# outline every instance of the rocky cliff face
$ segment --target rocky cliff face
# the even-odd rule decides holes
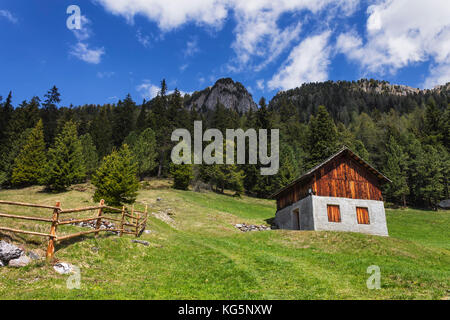
[[[207,88],[204,90],[192,94],[191,98],[186,102],[186,106],[190,109],[196,105],[197,110],[214,110],[218,102],[228,108],[233,109],[241,113],[245,113],[251,109],[256,110],[257,106],[253,99],[252,95],[249,93],[241,83],[235,82],[229,78],[217,80],[214,86]]]

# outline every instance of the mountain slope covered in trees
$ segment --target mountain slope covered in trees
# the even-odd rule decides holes
[[[129,95],[115,104],[72,106],[62,106],[58,89],[54,86],[44,96],[44,102],[36,96],[13,107],[11,92],[4,101],[0,99],[0,184],[5,187],[29,185],[50,180],[47,176],[33,176],[30,181],[14,179],[14,172],[23,172],[22,164],[35,163],[36,159],[28,159],[20,152],[25,146],[36,143],[46,150],[47,161],[54,161],[47,150],[57,150],[59,141],[73,141],[74,133],[80,137],[81,144],[73,148],[78,153],[82,152],[84,164],[77,165],[77,176],[89,178],[100,165],[103,158],[124,144],[129,145],[141,177],[174,175],[178,172],[189,178],[196,189],[207,186],[219,192],[229,189],[260,197],[266,197],[285,185],[345,144],[389,177],[394,183],[385,187],[386,200],[405,205],[434,207],[440,200],[449,198],[448,181],[450,166],[450,130],[449,85],[423,91],[373,80],[347,81],[304,84],[299,88],[279,93],[268,103],[262,98],[257,109],[251,96],[243,86],[229,79],[221,79],[211,88],[184,97],[177,89],[170,95],[164,80],[159,93],[154,99],[138,104]],[[185,128],[192,132],[195,120],[203,121],[203,128],[234,129],[280,129],[280,170],[276,176],[260,176],[260,165],[212,166],[194,165],[181,170],[173,170],[169,156],[175,143],[171,141],[171,133],[178,128]],[[67,123],[75,123],[77,130],[70,130],[71,137],[65,137]],[[58,171],[56,161],[47,165]],[[146,144],[153,147],[146,151]],[[150,142],[144,137],[152,137]]]

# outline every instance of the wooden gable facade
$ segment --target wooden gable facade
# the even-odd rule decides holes
[[[310,195],[329,197],[334,197],[383,201],[381,189],[382,184],[390,181],[387,178],[347,148],[343,149],[289,185],[272,196],[277,200],[277,210],[280,210],[292,204],[297,202]]]

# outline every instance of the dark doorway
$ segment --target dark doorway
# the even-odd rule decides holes
[[[300,230],[300,212],[298,208],[293,211],[293,226],[294,230]]]

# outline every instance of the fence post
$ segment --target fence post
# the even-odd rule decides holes
[[[52,223],[51,227],[49,240],[46,257],[48,262],[54,258],[55,244],[57,236],[56,232],[57,230],[58,223],[61,205],[61,203],[57,201],[56,205],[57,209],[56,207],[53,212]]]
[[[132,211],[132,216],[136,217],[134,219],[136,223],[135,236],[136,237],[138,237],[139,227],[140,218],[140,214],[136,213],[134,213],[134,206],[133,204]]]
[[[123,206],[122,210],[122,214],[120,228],[120,237],[122,237],[124,229],[124,225],[125,213],[125,206]]]
[[[146,205],[145,210],[145,216],[144,220],[145,218],[145,224],[144,222],[143,228],[146,229],[146,227],[148,220],[148,205]]]
[[[96,230],[98,230],[100,229],[101,225],[103,210],[103,208],[100,208],[98,211],[98,218],[96,222]],[[100,206],[103,206],[105,202],[103,199],[100,202]],[[95,236],[98,236],[99,232],[100,231],[97,231],[95,234]]]

